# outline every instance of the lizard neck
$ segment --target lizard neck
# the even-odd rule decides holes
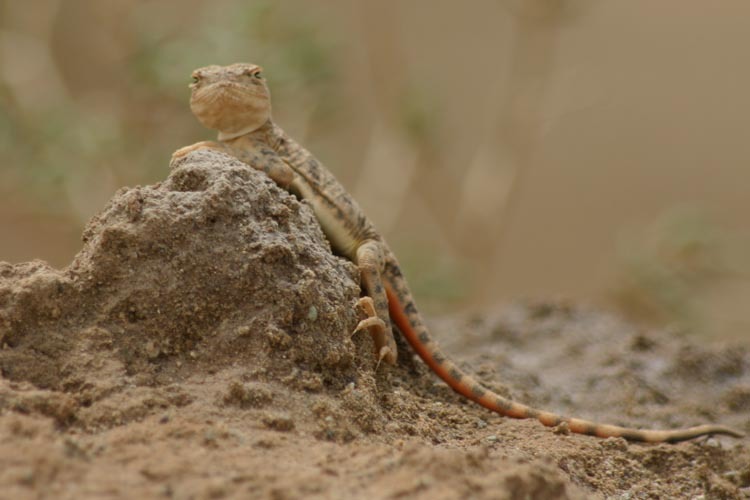
[[[284,131],[277,125],[273,121],[269,119],[258,132],[262,132],[266,142],[272,149],[278,153],[282,146],[283,146],[291,140]]]
[[[261,134],[268,137],[268,130],[275,128],[278,128],[269,117],[269,119],[259,127],[254,124],[235,132],[227,132],[219,131],[218,136],[218,141],[228,141],[245,135],[254,134]]]

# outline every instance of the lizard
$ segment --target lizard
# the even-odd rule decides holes
[[[639,429],[599,423],[578,418],[564,417],[548,411],[539,410],[504,397],[488,389],[447,357],[430,334],[414,300],[395,255],[353,198],[338,181],[315,157],[286,134],[272,119],[270,93],[261,66],[248,63],[237,63],[226,66],[212,65],[195,70],[192,75],[190,110],[205,127],[219,131],[217,141],[203,141],[181,148],[174,153],[172,162],[198,149],[207,148],[227,153],[254,168],[264,171],[277,185],[309,203],[334,252],[350,260],[358,267],[363,292],[358,304],[366,317],[359,322],[354,332],[368,331],[372,337],[377,359],[376,370],[381,361],[396,365],[397,351],[392,323],[432,371],[457,393],[482,406],[503,416],[522,419],[532,418],[551,428],[566,424],[570,432],[601,437],[621,437],[627,440],[647,442],[676,442],[714,434],[744,437],[741,432],[719,425],[702,425],[688,428],[668,430]]]

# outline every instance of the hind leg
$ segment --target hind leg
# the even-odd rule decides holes
[[[354,332],[367,329],[372,337],[378,362],[385,361],[390,364],[395,364],[397,357],[397,349],[391,328],[387,297],[381,278],[381,273],[384,268],[384,254],[382,246],[378,241],[368,240],[359,246],[356,253],[356,263],[360,271],[362,285],[365,295],[358,303],[369,317],[360,322]]]

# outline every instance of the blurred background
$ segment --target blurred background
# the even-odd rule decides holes
[[[515,0],[379,0],[255,1],[139,0],[0,0],[0,260],[16,263],[39,258],[64,268],[81,247],[81,229],[120,187],[158,182],[168,174],[168,160],[176,148],[215,136],[192,117],[187,104],[190,72],[198,66],[246,61],[263,65],[273,93],[276,122],[320,158],[355,196],[397,252],[422,306],[430,313],[488,307],[514,298],[566,298],[615,309],[644,324],[672,325],[689,334],[750,339],[750,236],[747,219],[750,212],[750,3],[740,0],[709,4],[699,0]]]

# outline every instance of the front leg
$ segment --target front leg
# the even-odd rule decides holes
[[[387,298],[381,277],[384,268],[385,256],[385,250],[380,242],[373,240],[368,240],[359,246],[356,252],[356,262],[361,274],[361,281],[365,296],[360,300],[360,304],[369,317],[360,322],[355,331],[356,332],[366,328],[372,336],[378,361],[384,361],[395,366],[397,358],[397,349],[390,322]]]
[[[201,149],[212,149],[227,153],[228,152],[228,148],[226,144],[214,141],[201,141],[194,144],[180,148],[172,154],[171,163],[179,159],[194,151]]]
[[[213,149],[231,155],[254,169],[262,171],[282,189],[289,190],[291,184],[295,177],[294,171],[271,150],[262,145],[242,143],[238,144],[213,141],[202,141],[192,145],[186,146],[174,152],[172,156],[172,162],[194,151],[201,149]]]

